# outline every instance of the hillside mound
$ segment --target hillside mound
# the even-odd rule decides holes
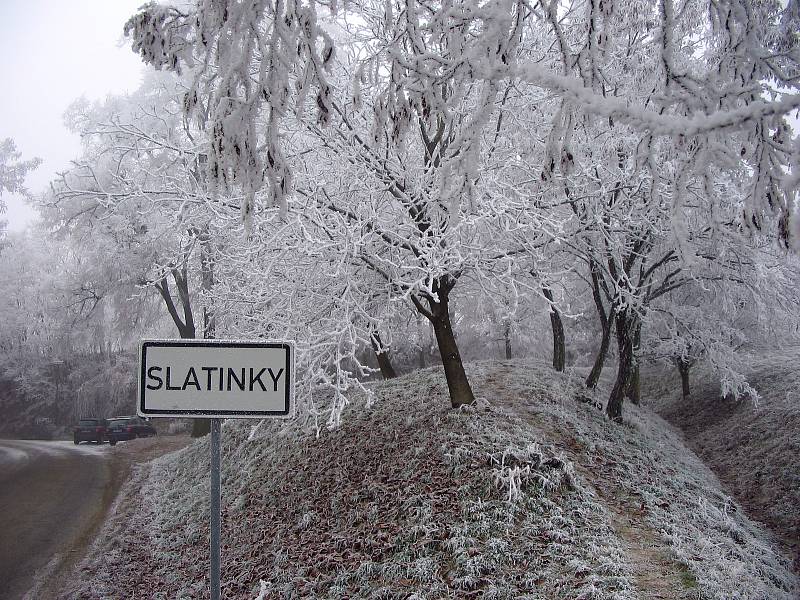
[[[655,377],[651,392],[654,408],[667,420],[683,431],[690,446],[712,469],[753,518],[764,523],[778,535],[788,552],[793,555],[796,572],[800,572],[800,372],[796,369],[800,361],[800,347],[746,358],[745,377],[760,395],[759,399],[743,398],[737,400],[721,398],[719,384],[709,370],[701,368],[693,369],[691,395],[687,402],[682,399],[678,377],[673,371],[663,371]]]
[[[489,362],[468,369],[479,399],[471,408],[449,410],[446,384],[439,369],[430,369],[374,385],[375,401],[353,400],[338,429],[317,435],[301,424],[226,422],[223,432],[223,598],[506,598],[510,599],[753,598],[794,598],[798,588],[786,562],[764,539],[764,535],[721,490],[718,482],[662,419],[646,411],[630,410],[624,427],[609,423],[601,412],[574,400],[579,382],[539,365]],[[197,598],[208,596],[208,440],[201,440],[183,451],[158,460],[139,472],[120,498],[117,511],[80,573],[80,582],[64,593],[64,598]]]

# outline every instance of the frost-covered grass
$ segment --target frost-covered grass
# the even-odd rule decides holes
[[[248,422],[226,422],[223,437],[223,594],[224,598],[615,598],[794,598],[795,580],[756,529],[722,493],[712,474],[682,446],[670,428],[655,415],[633,410],[629,423],[621,427],[607,422],[600,412],[572,399],[576,390],[569,378],[532,364],[479,363],[469,370],[480,400],[472,408],[450,411],[443,376],[433,368],[374,386],[377,401],[368,409],[355,398],[338,429],[316,436],[299,424],[265,424],[254,431]],[[115,532],[108,529],[95,557],[84,566],[82,589],[76,597],[196,598],[207,593],[208,442],[204,439],[181,453],[157,460],[125,492],[136,531],[110,545]]]
[[[683,430],[690,445],[713,469],[754,518],[767,524],[781,539],[794,558],[796,570],[800,568],[800,369],[800,348],[780,351],[764,352],[742,359],[746,363],[745,376],[761,397],[757,400],[746,398],[737,400],[721,398],[718,382],[709,370],[699,366],[691,371],[691,397],[685,402],[681,397],[679,379],[672,369],[653,372],[648,390],[655,408],[668,420]]]
[[[716,477],[682,442],[676,431],[651,411],[628,404],[625,408],[625,423],[621,428],[609,422],[588,405],[571,401],[578,388],[580,377],[573,384],[569,375],[559,380],[551,375],[546,367],[535,365],[523,371],[515,366],[495,367],[492,371],[507,370],[506,381],[512,382],[494,389],[506,389],[507,402],[516,404],[518,413],[523,414],[552,440],[560,440],[569,457],[594,485],[608,506],[620,508],[627,519],[634,518],[639,529],[650,526],[667,546],[670,557],[684,572],[678,574],[698,598],[795,598],[800,590],[786,559],[766,540],[767,536],[744,515],[740,507],[724,493]],[[526,403],[516,400],[532,396],[535,401]]]

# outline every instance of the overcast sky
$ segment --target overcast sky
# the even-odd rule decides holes
[[[64,128],[62,116],[67,107],[77,98],[101,99],[110,93],[133,91],[138,87],[144,67],[122,38],[122,25],[145,0],[0,0],[0,127],[0,140],[11,137],[24,158],[40,157],[44,163],[26,179],[28,188],[35,193],[45,189],[56,172],[64,169],[79,153],[79,139]],[[5,194],[9,212],[1,217],[7,220],[9,230],[20,231],[35,215],[18,197]]]

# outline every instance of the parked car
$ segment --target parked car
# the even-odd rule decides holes
[[[89,441],[97,443],[101,443],[108,438],[108,422],[106,419],[94,418],[82,418],[74,429],[74,433],[73,440],[76,445],[83,441]]]
[[[111,445],[115,445],[118,441],[122,441],[134,439],[138,437],[147,437],[154,436],[158,433],[150,423],[138,416],[119,416],[108,419],[108,438]]]

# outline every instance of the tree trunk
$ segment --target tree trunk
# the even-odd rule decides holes
[[[547,285],[542,285],[543,294],[550,304],[550,315],[553,343],[553,366],[556,371],[563,372],[565,367],[565,338],[562,320],[559,312],[554,304],[552,291]]]
[[[638,361],[638,357],[635,356],[635,350],[634,352],[634,363],[632,369],[627,395],[633,404],[640,405],[641,399],[640,372]]]
[[[639,322],[636,326],[634,331],[632,345],[633,364],[631,377],[627,394],[633,404],[640,405],[641,399],[640,374],[639,355],[639,350],[641,338],[641,323]]]
[[[504,332],[505,354],[505,358],[508,360],[512,359],[511,331],[511,319],[504,319]]]
[[[451,400],[451,404],[453,408],[472,403],[475,399],[465,372],[452,328],[448,311],[445,309],[442,315],[435,316],[432,322],[443,364]]]
[[[625,396],[629,388],[633,367],[633,337],[630,330],[629,318],[626,310],[616,315],[616,334],[618,350],[618,361],[617,376],[606,408],[606,412],[610,419],[617,423],[622,423],[622,408]]]
[[[601,375],[610,345],[612,326],[612,322],[608,321],[602,332],[601,343],[591,371],[585,382],[587,389],[595,389]]]
[[[591,371],[586,380],[586,387],[589,389],[594,389],[598,382],[604,366],[610,344],[610,338],[614,322],[614,310],[612,307],[607,315],[603,301],[599,275],[600,271],[598,265],[593,261],[590,266],[593,298],[601,325],[602,331],[601,343]]]
[[[426,359],[425,355],[429,333],[426,323],[421,319],[417,319],[417,329],[419,340],[419,347],[417,355],[418,366],[421,370],[426,367]]]
[[[431,297],[426,298],[430,309],[426,309],[418,298],[412,295],[412,300],[419,311],[430,320],[433,327],[444,369],[449,391],[452,407],[457,408],[463,405],[471,404],[474,400],[474,395],[465,372],[451,323],[449,311],[449,293],[456,281],[447,277],[443,282],[441,278],[434,282],[434,289],[438,302]]]
[[[183,308],[184,318],[181,318],[171,292],[168,281],[167,276],[155,284],[179,333],[180,339],[194,339],[196,334],[188,289],[187,279],[178,269],[172,268],[171,273],[176,284],[179,299]]]
[[[178,296],[182,306],[184,316],[183,323],[183,329],[180,336],[185,339],[196,338],[196,329],[190,295],[188,287],[188,277],[185,263],[180,270],[174,268],[172,271],[178,292]]]
[[[680,357],[677,361],[677,365],[681,379],[682,389],[682,396],[685,401],[690,395],[690,379],[689,379],[691,363]]]
[[[398,377],[391,363],[388,347],[383,346],[378,330],[374,330],[370,337],[371,344],[376,356],[380,371],[384,380]]]

